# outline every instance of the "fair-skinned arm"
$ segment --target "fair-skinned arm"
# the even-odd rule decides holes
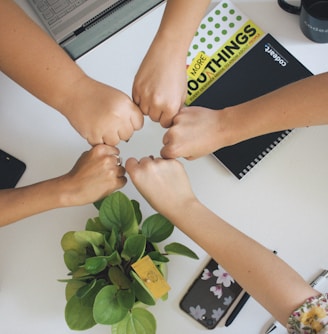
[[[0,70],[32,94],[64,115],[75,129],[92,145],[104,143],[114,146],[118,144],[120,140],[128,140],[132,135],[134,130],[140,129],[143,125],[143,114],[127,95],[118,90],[94,80],[87,76],[67,54],[38,26],[11,0],[0,0]]]
[[[273,92],[241,104],[220,110],[215,110],[199,107],[183,107],[173,120],[173,126],[164,134],[163,141],[164,146],[161,151],[162,158],[173,158],[182,157],[192,160],[211,153],[216,150],[239,142],[251,138],[264,134],[281,130],[310,126],[328,124],[328,110],[325,96],[328,88],[328,72],[307,78],[281,88]]]
[[[111,147],[102,144],[94,147],[90,150],[83,153],[71,171],[65,175],[24,187],[18,188],[0,190],[0,227],[42,212],[57,208],[82,205],[94,202],[102,198],[116,190],[121,188],[126,184],[125,169],[121,166],[117,166],[117,157],[112,155],[119,155],[119,151],[116,147]]]
[[[194,195],[188,178],[182,164],[176,160],[169,160],[144,158],[139,161],[131,157],[126,163],[126,169],[135,186],[154,209],[166,217],[183,232],[198,244],[212,257],[228,271],[248,293],[267,309],[278,321],[285,325],[291,313],[309,297],[318,295],[317,291],[312,288],[291,268],[283,261],[269,250],[227,223],[204,206]]]
[[[145,115],[149,115],[152,120],[158,122],[164,127],[169,127],[175,114],[179,111],[185,100],[187,91],[186,59],[189,46],[211,0],[168,0],[165,9],[161,23],[157,33],[139,69],[134,82],[132,94],[133,99]]]

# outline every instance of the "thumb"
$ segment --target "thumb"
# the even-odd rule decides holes
[[[131,158],[127,159],[127,160],[125,164],[125,168],[128,173],[129,175],[131,171],[133,171],[138,164],[138,160],[134,158]]]

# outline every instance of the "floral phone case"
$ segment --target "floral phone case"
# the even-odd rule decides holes
[[[211,259],[200,274],[194,281],[180,302],[180,308],[190,316],[208,329],[214,329],[217,325],[221,326],[225,326],[225,321],[231,312],[229,312],[238,302],[244,293],[244,291],[240,285],[224,270],[224,268],[212,259]]]

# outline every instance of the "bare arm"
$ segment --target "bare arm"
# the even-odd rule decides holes
[[[215,110],[199,107],[183,108],[174,119],[173,125],[165,134],[163,140],[164,146],[161,153],[164,158],[184,157],[190,159],[194,159],[212,152],[220,148],[234,144],[247,139],[267,133],[292,128],[328,124],[328,111],[326,99],[328,84],[328,72],[301,80],[258,98],[244,103],[221,110]],[[191,137],[198,138],[196,142]]]
[[[182,231],[202,247],[211,256],[227,270],[236,280],[280,322],[285,325],[290,314],[309,297],[319,294],[313,289],[291,268],[276,255],[255,241],[231,226],[200,203],[193,193],[187,176],[181,163],[175,160],[168,160],[144,158],[139,161],[130,158],[126,164],[127,171],[136,187],[150,204],[153,208],[165,216]]]
[[[50,37],[48,37],[12,0],[1,0],[0,5],[0,68],[3,72],[43,101],[57,109],[61,109],[67,92],[71,90],[77,82],[86,76],[83,72]]]
[[[139,109],[127,95],[111,87],[100,83],[88,77],[62,49],[42,30],[11,0],[0,0],[0,70],[38,98],[59,111],[65,116],[76,130],[92,145],[103,143],[115,146],[121,139],[128,140],[136,129],[140,129],[143,124],[143,116]]]
[[[170,126],[173,118],[185,101],[187,84],[186,71],[186,58],[189,46],[210,2],[209,0],[168,0],[160,26],[151,46],[144,59],[136,76],[133,88],[133,98],[145,115],[149,115],[152,120],[159,122],[164,127]]]
[[[24,187],[11,189],[0,190],[0,226],[3,226],[38,213],[57,208],[82,205],[96,201],[104,197],[114,191],[124,186],[126,182],[125,173],[125,169],[121,166],[117,166],[117,159],[114,155],[119,153],[118,149],[104,145],[98,145],[83,154],[70,172],[62,176]]]
[[[292,84],[288,85],[273,92],[235,107],[227,108],[223,117],[224,127],[227,133],[225,135],[228,139],[229,144],[234,143],[263,134],[285,129],[328,124],[328,109],[326,100],[328,85],[328,72],[327,72],[298,81]]]

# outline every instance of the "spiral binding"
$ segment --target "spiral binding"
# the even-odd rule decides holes
[[[275,140],[260,154],[248,165],[244,168],[242,172],[239,173],[240,178],[244,177],[250,170],[254,167],[270,152],[289,134],[294,130],[292,129],[288,129],[281,133],[279,137]]]

